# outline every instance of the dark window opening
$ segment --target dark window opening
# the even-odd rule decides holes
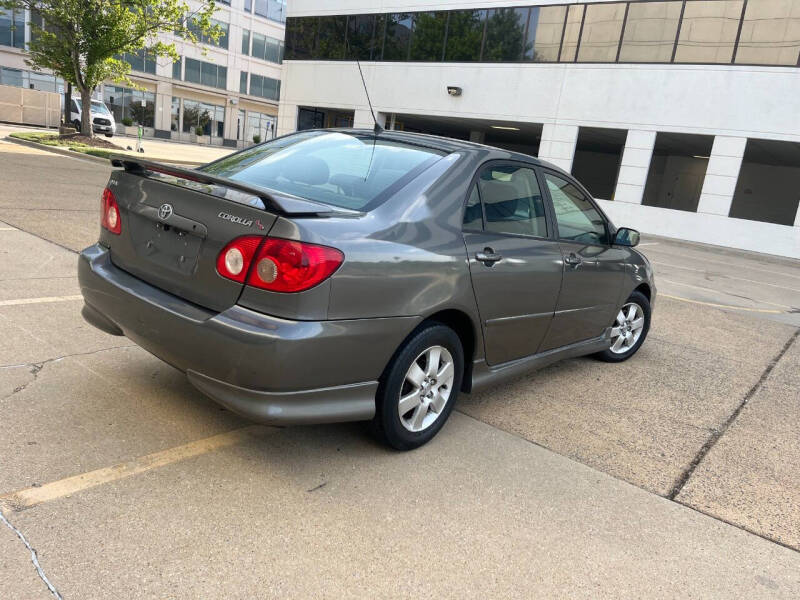
[[[800,198],[800,143],[768,140],[748,139],[729,215],[731,217],[791,226],[795,223]]]
[[[613,200],[623,152],[627,136],[627,130],[584,127],[579,128],[572,168],[572,175],[596,198]]]
[[[643,205],[695,212],[697,208],[713,143],[713,136],[659,132],[656,138],[643,197]]]

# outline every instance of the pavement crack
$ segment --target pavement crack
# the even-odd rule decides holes
[[[34,376],[29,381],[17,387],[10,393],[0,399],[5,400],[13,396],[22,392],[37,381],[39,374],[46,365],[60,361],[69,358],[81,356],[88,356],[123,348],[135,347],[135,344],[126,344],[87,352],[83,352],[68,354],[44,360],[39,362],[10,365],[1,365],[0,369],[10,368],[29,367],[30,373]]]
[[[762,386],[774,368],[800,335],[800,329],[796,329],[778,353],[765,368],[757,382],[749,390],[735,409],[721,425],[713,430],[710,436],[699,450],[688,466],[677,479],[667,497],[674,501],[701,462],[733,423],[750,400]]]
[[[37,552],[30,544],[22,532],[9,522],[2,510],[0,505],[0,519],[21,541],[30,553],[31,557],[31,561],[34,566],[39,577],[45,584],[54,597],[60,600],[64,598],[47,577],[38,559]]]

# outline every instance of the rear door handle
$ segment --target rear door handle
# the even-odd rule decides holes
[[[579,256],[574,253],[571,253],[564,258],[565,264],[572,266],[577,266],[581,264],[583,260]]]
[[[491,266],[498,261],[502,260],[502,255],[496,253],[490,248],[485,248],[484,251],[480,251],[475,254],[475,259],[483,263],[487,266]]]

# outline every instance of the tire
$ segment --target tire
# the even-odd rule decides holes
[[[73,120],[73,125],[76,130],[76,132],[80,133],[81,131],[81,125],[80,121],[76,120],[74,122]]]
[[[107,134],[106,132],[105,137],[110,138],[112,138],[114,134],[108,133]]]
[[[608,362],[623,362],[635,354],[644,342],[649,331],[651,320],[651,307],[648,298],[639,291],[634,291],[622,306],[612,325],[612,344],[610,348],[595,355],[598,359]],[[621,336],[615,333],[621,329],[625,333]],[[641,318],[641,326],[637,328],[637,323]],[[624,337],[622,341],[618,341],[620,337]],[[619,346],[615,351],[615,346]]]
[[[372,431],[381,441],[398,450],[410,450],[421,446],[429,441],[441,430],[453,409],[462,381],[464,365],[464,355],[460,339],[453,329],[439,323],[430,323],[412,334],[394,355],[380,381],[376,397],[376,414],[372,423]],[[401,393],[409,410],[402,415],[400,407]],[[431,358],[438,361],[438,367],[428,367]]]

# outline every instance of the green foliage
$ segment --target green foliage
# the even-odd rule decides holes
[[[505,8],[492,10],[488,19],[483,61],[511,61],[522,60],[523,50],[530,51],[530,44],[525,44],[524,37],[525,24],[520,17],[525,15],[512,8]]]
[[[464,11],[453,11],[450,15],[446,53],[446,61],[480,61],[481,44],[484,30],[485,10]]]
[[[44,30],[35,22],[31,22],[31,39],[27,62],[34,70],[49,69],[77,88],[83,98],[88,98],[101,82],[108,79],[134,86],[128,77],[131,65],[118,57],[145,49],[150,57],[168,56],[174,60],[179,58],[175,45],[159,39],[158,34],[170,32],[196,44],[200,34],[217,41],[222,30],[210,21],[216,9],[215,0],[200,0],[198,10],[191,10],[183,0],[0,0],[0,8],[28,9],[42,18],[45,25]],[[83,102],[83,121],[89,125],[89,102]],[[187,22],[193,22],[190,30]]]
[[[254,134],[252,139],[255,144],[257,144],[261,142],[261,136],[258,134]]]
[[[197,136],[201,136],[205,135],[204,130],[205,129],[201,126],[197,126],[195,129],[195,133]]]
[[[121,119],[121,122],[124,126],[129,127],[133,125],[133,120],[129,117],[125,117]]]

